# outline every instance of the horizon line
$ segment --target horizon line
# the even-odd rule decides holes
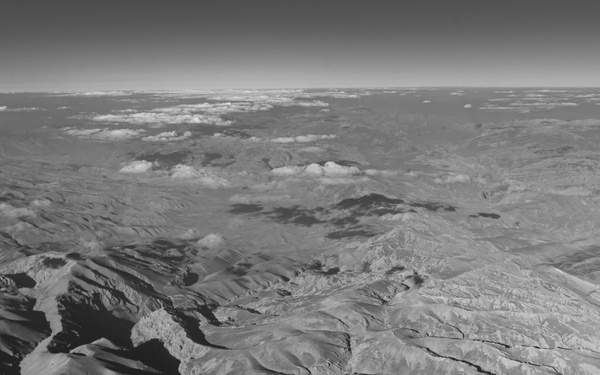
[[[412,89],[474,89],[478,88],[483,89],[600,89],[600,86],[543,86],[538,85],[534,86],[511,86],[483,85],[479,86],[473,85],[465,85],[415,86],[333,86],[311,87],[294,87],[292,86],[286,87],[254,88],[250,87],[228,88],[193,88],[171,89],[87,89],[65,90],[16,90],[4,91],[0,88],[0,94],[35,93],[71,93],[94,92],[129,92],[133,93],[154,92],[177,92],[210,91],[230,91],[249,90],[258,91],[281,90],[313,90],[334,89],[361,90],[376,89],[374,90],[395,89],[407,90]]]

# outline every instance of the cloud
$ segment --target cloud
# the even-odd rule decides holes
[[[224,246],[225,244],[225,239],[221,234],[217,233],[211,233],[196,242],[197,247],[204,248],[212,249]]]
[[[38,207],[46,207],[50,206],[51,203],[50,200],[44,199],[36,199],[30,203],[31,206]]]
[[[0,112],[29,112],[42,111],[46,111],[46,109],[42,108],[35,107],[17,108],[10,108],[6,106],[0,106]]]
[[[172,168],[171,178],[174,179],[190,180],[198,183],[206,187],[214,189],[227,188],[231,186],[231,183],[226,179],[209,170],[203,169],[197,169],[191,166],[179,164]]]
[[[304,135],[293,137],[282,137],[271,139],[271,142],[276,143],[290,143],[297,142],[304,143],[313,142],[322,139],[333,139],[337,137],[336,135],[321,135],[307,134],[309,135]]]
[[[34,212],[31,210],[27,208],[17,208],[12,206],[12,205],[5,203],[0,203],[0,216],[2,216],[10,218],[16,218],[28,216],[33,216]]]
[[[132,139],[140,137],[145,131],[144,129],[107,129],[109,128],[101,129],[85,129],[63,128],[66,134],[80,138],[84,138],[91,139],[112,141],[119,140]]]
[[[57,110],[72,110],[72,107],[66,106],[61,106],[63,107],[58,107]]]
[[[586,101],[590,99],[589,95],[576,95],[572,92],[564,90],[547,90],[530,90],[507,95],[503,98],[493,98],[488,100],[484,105],[478,108],[491,111],[509,111],[523,113],[527,113],[535,111],[550,110],[561,107],[574,107],[580,105],[575,102],[565,101],[571,98],[586,98]],[[495,102],[507,102],[507,105],[496,105]]]
[[[271,142],[276,143],[291,143],[296,142],[295,138],[293,137],[278,137],[280,138],[275,138],[271,140]]]
[[[127,164],[122,168],[118,171],[122,173],[133,174],[139,174],[148,172],[151,168],[153,168],[155,164],[152,162],[151,162],[143,160],[139,161],[134,161]]]
[[[468,109],[472,108],[472,105],[470,104],[465,104],[463,107],[463,108]]]
[[[423,100],[422,103],[431,103],[431,101],[429,100]]]
[[[388,170],[382,170],[368,169],[363,171],[364,175],[374,176],[378,176],[376,175],[387,177],[393,177],[398,175],[398,171]]]
[[[327,161],[323,166],[313,163],[307,166],[286,166],[272,169],[271,173],[278,176],[291,176],[300,175],[316,177],[342,177],[351,176],[360,173],[360,171],[357,167],[353,166],[348,167],[337,164],[331,161]]]
[[[130,91],[85,91],[83,92],[62,92],[52,93],[51,96],[66,97],[97,97],[118,96],[130,96],[134,93]]]
[[[138,125],[150,125],[161,126],[171,124],[204,124],[226,126],[231,125],[233,121],[227,120],[223,120],[219,115],[191,114],[157,113],[152,112],[142,112],[138,113],[128,113],[101,115],[97,115],[90,118],[93,121],[107,123],[126,123]]]
[[[153,136],[149,136],[142,138],[143,141],[150,142],[168,142],[184,140],[192,137],[192,133],[190,131],[186,131],[180,136],[175,130],[170,132],[163,132]]]
[[[471,178],[468,175],[464,174],[454,174],[456,175],[451,175],[445,176],[442,178],[438,178],[434,179],[434,182],[438,184],[443,184],[462,183],[466,183],[471,182]]]

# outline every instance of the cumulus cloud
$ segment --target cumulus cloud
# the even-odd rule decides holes
[[[50,200],[44,199],[34,199],[30,204],[31,206],[38,207],[46,207],[50,206],[51,203]]]
[[[15,218],[29,216],[33,216],[34,214],[35,213],[31,210],[27,208],[18,208],[6,203],[0,203],[0,216],[2,216],[10,218]]]
[[[128,163],[122,168],[118,171],[122,173],[133,174],[139,174],[148,172],[151,168],[153,168],[155,164],[152,162],[151,162],[143,160],[139,161],[135,161]]]
[[[423,100],[422,103],[431,103],[431,101],[429,100]]]
[[[468,175],[464,174],[454,174],[456,175],[451,175],[445,176],[442,178],[438,178],[434,179],[434,182],[438,184],[443,184],[462,183],[466,183],[471,182],[471,178]]]
[[[271,139],[271,142],[276,143],[291,143],[295,142],[304,143],[313,142],[322,139],[333,139],[337,137],[336,135],[321,135],[307,134],[309,135],[304,135],[293,137],[282,137]]]
[[[523,113],[527,113],[535,111],[550,110],[561,107],[571,107],[578,106],[578,103],[569,101],[569,99],[582,97],[581,95],[575,95],[575,92],[564,90],[543,90],[531,90],[505,95],[505,98],[494,98],[487,100],[489,101],[479,108],[491,111],[509,111]],[[508,104],[502,105],[497,105],[496,102],[505,102]],[[582,96],[587,99],[589,94]]]
[[[66,134],[80,138],[82,138],[111,141],[120,140],[132,139],[140,137],[145,131],[144,129],[110,129],[106,128],[102,129],[85,129],[65,128],[64,130]]]
[[[465,104],[463,107],[463,108],[468,109],[472,108],[472,105],[470,104]]]
[[[286,176],[301,175],[319,177],[317,176],[330,177],[340,177],[351,176],[360,173],[359,169],[353,165],[349,167],[340,165],[332,161],[328,161],[323,166],[313,163],[307,166],[286,166],[278,168],[274,168],[271,173],[278,176]]]
[[[184,133],[180,135],[175,130],[170,132],[163,132],[153,136],[149,136],[142,138],[143,141],[150,142],[170,142],[184,140],[192,137],[192,133],[189,131],[182,132]]]
[[[212,249],[224,246],[225,244],[225,239],[221,234],[217,233],[210,233],[203,238],[197,241],[196,245],[201,248],[205,248]]]
[[[57,110],[71,110],[72,108],[73,107],[65,106],[61,106],[63,107],[58,107]]]
[[[142,112],[138,113],[126,113],[102,115],[93,116],[90,120],[105,123],[126,123],[138,125],[146,125],[161,126],[171,124],[205,124],[225,126],[231,125],[233,121],[227,120],[223,120],[220,115],[202,114],[195,114],[191,113],[185,114],[176,114],[167,112],[163,113],[147,112]]]
[[[457,96],[464,96],[465,94],[463,92],[459,91],[455,92],[450,93],[450,95]]]
[[[226,179],[209,170],[203,169],[197,169],[191,166],[179,164],[172,168],[171,178],[189,180],[196,182],[206,187],[214,189],[231,187],[231,183]]]
[[[29,112],[42,111],[46,111],[46,109],[42,108],[35,107],[15,108],[10,108],[6,106],[0,106],[0,112]]]
[[[278,137],[280,138],[275,138],[271,140],[271,142],[276,143],[291,143],[296,142],[295,138],[293,137]]]
[[[375,176],[393,177],[398,175],[398,171],[389,170],[385,170],[368,169],[363,171],[364,175]]]

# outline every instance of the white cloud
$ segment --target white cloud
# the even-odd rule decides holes
[[[46,109],[42,108],[35,107],[15,108],[10,108],[6,106],[0,106],[0,112],[29,112],[42,111],[46,111]]]
[[[181,164],[177,164],[171,171],[171,178],[178,179],[190,180],[212,189],[226,188],[231,186],[231,183],[226,179],[207,169],[197,169],[191,166]]]
[[[31,206],[38,207],[46,207],[50,206],[51,203],[50,200],[44,199],[34,199],[30,204]]]
[[[112,141],[119,140],[132,139],[140,137],[145,131],[144,129],[110,129],[106,128],[102,129],[85,129],[63,128],[66,134],[80,138],[84,138],[91,139]]]
[[[278,137],[280,138],[275,138],[271,140],[271,142],[276,143],[291,143],[295,142],[295,138],[293,137]]]
[[[134,161],[127,164],[122,168],[121,168],[119,172],[123,173],[132,174],[138,174],[145,173],[151,169],[153,166],[154,168],[154,163],[148,161],[142,160],[140,161]]]
[[[95,97],[118,96],[131,96],[134,92],[126,91],[86,91],[82,92],[61,92],[53,93],[52,96],[66,97],[70,96],[77,97]]]
[[[472,105],[470,104],[465,104],[463,107],[463,108],[468,109],[472,108]]]
[[[186,131],[180,135],[175,131],[169,132],[163,132],[153,136],[149,136],[142,138],[143,141],[150,142],[168,142],[184,140],[192,137],[192,133],[190,131]]]
[[[363,171],[364,175],[374,176],[381,175],[379,176],[389,177],[393,177],[398,175],[398,171],[388,170],[382,170],[368,169]]]
[[[12,206],[12,205],[5,203],[0,203],[0,215],[6,217],[11,218],[15,218],[29,216],[33,216],[34,212],[31,210],[27,208],[17,208]]]
[[[429,100],[423,100],[422,103],[431,103],[431,101]]]
[[[354,166],[348,167],[336,164],[335,162],[329,161],[324,164],[324,166],[314,163],[304,167],[298,166],[286,166],[278,168],[274,168],[271,173],[278,176],[288,176],[301,175],[317,177],[319,176],[328,177],[340,177],[351,176],[360,173],[359,169]]]
[[[211,233],[209,234],[203,238],[197,241],[196,245],[201,248],[205,248],[212,249],[224,246],[225,244],[225,239],[221,234],[217,233]]]
[[[191,114],[183,114],[144,112],[130,114],[130,113],[99,115],[93,116],[90,120],[105,123],[126,123],[140,125],[148,125],[161,126],[169,124],[205,124],[225,126],[231,125],[233,121],[223,120],[219,115]]]
[[[291,143],[295,142],[304,143],[313,142],[322,139],[333,139],[337,137],[336,135],[321,135],[307,134],[309,135],[304,135],[293,137],[282,137],[271,139],[271,142],[276,143]]]

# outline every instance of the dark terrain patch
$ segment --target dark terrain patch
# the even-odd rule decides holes
[[[314,215],[319,212],[313,209],[305,209],[298,206],[292,206],[288,207],[278,207],[265,213],[270,218],[275,221],[282,223],[288,223],[305,226],[312,226],[312,225],[325,223],[327,222],[319,219]]]
[[[402,271],[406,268],[404,266],[396,265],[398,266],[394,266],[388,270],[387,270],[385,274],[387,275],[391,275],[397,272]]]
[[[500,218],[500,216],[499,214],[491,213],[479,213],[477,214],[481,217],[487,218],[498,219]]]
[[[436,212],[441,209],[445,211],[452,212],[456,212],[456,207],[448,205],[432,202],[416,202],[410,204],[411,207],[415,207],[424,208],[429,211]]]
[[[395,207],[400,204],[404,204],[406,202],[401,199],[397,199],[389,198],[383,195],[374,193],[357,198],[353,198],[345,199],[336,204],[335,207],[341,209],[355,209],[366,210],[376,208],[390,208]]]
[[[380,194],[373,193],[356,198],[345,199],[330,207],[303,208],[297,205],[285,207],[277,207],[267,210],[258,204],[233,204],[228,212],[236,214],[251,214],[255,216],[264,216],[279,223],[310,227],[319,224],[328,224],[339,229],[326,234],[326,238],[333,239],[339,239],[351,237],[372,237],[381,233],[373,229],[371,225],[360,224],[360,219],[364,217],[380,217],[387,214],[394,215],[409,212],[418,212],[408,207],[420,207],[432,211],[442,210],[452,212],[457,211],[454,206],[431,202],[408,203],[404,199],[390,198]]]
[[[330,220],[329,223],[335,226],[339,226],[341,227],[349,225],[355,225],[359,223],[359,220],[355,217],[341,217],[343,218],[338,218]]]
[[[254,213],[259,212],[263,210],[263,206],[258,204],[235,204],[231,206],[232,208],[228,211],[231,213],[235,214]]]
[[[58,269],[65,265],[67,262],[66,260],[62,258],[57,258],[47,257],[42,260],[42,265],[48,268],[57,269]]]
[[[37,284],[35,280],[25,273],[23,271],[22,273],[10,274],[5,274],[4,276],[12,280],[18,288],[32,288],[36,286]]]
[[[180,361],[171,355],[160,340],[156,339],[152,339],[139,345],[132,350],[135,359],[139,360],[146,365],[158,370],[164,374],[180,374],[179,369]]]
[[[246,139],[251,138],[251,135],[243,131],[235,129],[226,129],[222,131],[219,132],[227,136],[234,137],[242,139]]]

